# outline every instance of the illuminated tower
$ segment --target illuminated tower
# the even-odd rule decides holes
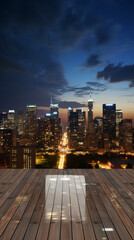
[[[13,110],[9,110],[8,113],[8,129],[14,130],[15,128],[15,111]]]
[[[116,110],[116,135],[117,141],[119,138],[119,124],[122,120],[123,118],[123,114],[122,110],[118,109],[120,110]]]
[[[115,141],[116,137],[116,104],[103,104],[103,135],[106,136],[107,134],[107,137],[108,135],[110,146],[112,142]]]
[[[122,146],[123,147],[125,151],[131,151],[133,148],[133,142],[132,127],[132,119],[124,119],[119,123],[120,137],[120,146]]]
[[[83,150],[85,148],[86,132],[86,122],[85,113],[84,111],[80,109],[76,109],[76,112],[72,111],[74,110],[70,108],[68,108],[68,132],[69,148],[77,150],[75,149]]]
[[[26,122],[25,131],[26,137],[30,138],[33,144],[35,143],[36,137],[36,129],[37,113],[37,106],[35,105],[27,105],[26,108]]]
[[[0,128],[7,129],[7,125],[8,127],[7,122],[7,112],[4,112],[0,113]]]
[[[22,110],[19,110],[18,113],[18,117],[17,122],[18,120],[18,127],[17,125],[18,129],[18,134],[21,135],[23,134],[23,114]]]
[[[94,134],[95,132],[93,118],[93,100],[91,98],[91,91],[90,93],[90,99],[88,101],[88,134]]]

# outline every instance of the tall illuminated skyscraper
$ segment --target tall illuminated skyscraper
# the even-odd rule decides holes
[[[27,105],[26,108],[26,118],[25,133],[26,137],[30,138],[33,144],[35,144],[36,138],[36,129],[37,113],[37,106],[35,105]]]
[[[22,110],[19,110],[18,113],[17,124],[18,122],[17,126],[18,128],[17,131],[18,129],[18,134],[21,135],[23,134],[23,114]]]
[[[120,122],[119,126],[120,132],[120,146],[122,146],[123,147],[125,151],[131,151],[133,148],[133,142],[132,127],[132,119],[124,119]]]
[[[88,134],[94,134],[95,132],[94,124],[93,119],[93,100],[91,98],[91,92],[90,95],[90,99],[88,101]]]
[[[9,110],[8,113],[8,129],[15,130],[15,111],[13,110]]]
[[[80,109],[77,109],[75,113],[73,110],[74,109],[69,108],[68,111],[68,132],[69,148],[74,149],[81,149],[81,150],[85,149],[86,133],[86,125],[85,112]]]
[[[109,142],[111,146],[113,141],[114,142],[116,138],[116,104],[103,104],[103,135],[106,136],[106,134],[109,138]]]
[[[57,150],[59,145],[62,133],[62,128],[61,121],[59,117],[58,104],[53,104],[51,100],[50,109],[50,113],[46,113],[45,118],[45,149],[50,150],[48,149]]]
[[[7,129],[7,112],[4,112],[0,113],[0,128],[5,129]]]
[[[117,109],[119,110],[116,110],[116,138],[118,141],[119,137],[119,123],[122,121],[123,117],[123,111],[121,109]]]
[[[53,116],[58,118],[59,117],[58,104],[52,104],[51,102],[50,107],[50,112]]]

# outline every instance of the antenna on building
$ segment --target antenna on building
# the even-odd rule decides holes
[[[90,90],[90,101],[91,99],[92,94]]]
[[[52,103],[52,96],[51,98],[51,105]]]

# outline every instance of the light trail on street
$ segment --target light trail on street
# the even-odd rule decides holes
[[[67,137],[67,133],[65,132],[63,135],[61,145],[59,147],[59,160],[58,169],[64,169],[65,162],[66,158],[67,147],[68,141]]]

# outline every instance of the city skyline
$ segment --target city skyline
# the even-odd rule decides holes
[[[133,1],[116,0],[72,1],[67,2],[60,0],[26,2],[24,1],[19,2],[15,0],[14,4],[9,0],[5,3],[1,4],[1,12],[0,16],[1,20],[0,61],[0,80],[1,84],[0,105],[0,111],[6,111],[11,108],[19,109],[20,108],[24,109],[27,103],[36,103],[40,108],[49,107],[52,95],[54,103],[60,103],[60,111],[62,116],[67,104],[72,107],[71,104],[76,108],[84,107],[87,102],[89,92],[92,91],[95,100],[94,107],[94,115],[101,115],[102,108],[100,104],[107,103],[118,103],[118,108],[123,109],[124,117],[134,119],[133,102],[134,104],[134,64],[133,60],[134,50],[133,44],[134,40],[133,26],[134,18],[133,14],[134,6]]]
[[[86,104],[81,104],[80,102],[80,107],[78,104],[78,107],[74,107],[75,105],[75,103],[73,101],[72,104],[67,106],[68,102],[66,100],[66,107],[64,108],[60,108],[60,102],[58,103],[59,107],[58,106],[59,112],[59,117],[61,118],[61,122],[63,125],[63,127],[64,131],[67,125],[68,117],[68,108],[71,107],[75,112],[78,109],[82,109],[86,114],[86,121],[88,125],[88,103],[91,96],[91,92],[89,95],[89,99],[88,99]],[[127,114],[127,112],[123,110],[125,109],[119,107],[118,103],[112,102],[99,103],[100,109],[99,111],[96,111],[96,100],[95,102],[93,98],[93,119],[98,116],[102,117],[103,115],[103,104],[116,104],[117,106],[117,110],[120,109],[123,111],[123,118],[126,119],[132,119],[133,125],[134,127],[134,124],[133,113]],[[48,107],[38,106],[35,104],[37,108],[37,117],[39,117],[44,118],[46,113],[48,113],[50,109],[50,106],[52,102],[52,99]],[[10,110],[15,110],[15,113],[19,112],[19,111],[23,109],[19,109],[21,108],[15,109],[14,107]],[[27,115],[26,114],[26,106],[28,106],[28,103],[23,110],[23,116]],[[4,108],[2,112],[7,112],[11,109],[6,110]],[[55,101],[54,104],[57,104]],[[31,107],[33,105],[32,103]],[[62,105],[62,102],[61,103]]]

